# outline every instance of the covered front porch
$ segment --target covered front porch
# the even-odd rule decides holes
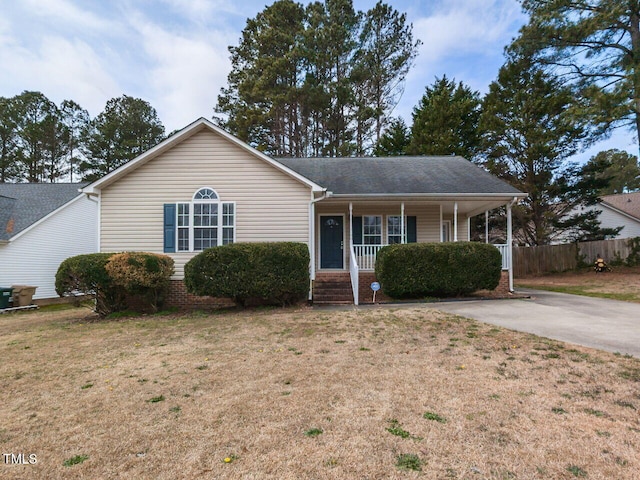
[[[378,252],[385,246],[398,243],[426,243],[470,241],[471,219],[495,208],[506,206],[507,243],[495,245],[501,252],[503,271],[509,275],[509,290],[513,290],[511,268],[511,206],[514,199],[503,195],[499,198],[482,198],[478,197],[442,199],[351,199],[345,200],[330,197],[313,205],[314,233],[315,240],[312,265],[312,281],[319,273],[323,278],[342,278],[343,287],[348,271],[353,303],[357,306],[360,302],[361,282],[372,278]],[[337,285],[332,285],[333,290],[338,290]]]

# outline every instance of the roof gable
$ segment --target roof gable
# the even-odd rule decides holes
[[[80,195],[79,189],[88,184],[84,183],[57,183],[14,183],[1,183],[0,188],[0,240],[6,241],[11,239]]]
[[[355,158],[280,158],[279,161],[337,195],[492,195],[525,196],[522,192],[460,156],[424,156],[416,157],[402,156],[398,157]]]
[[[110,185],[129,173],[150,161],[201,131],[207,129],[222,137],[256,157],[273,166],[293,178],[309,187],[314,191],[323,191],[322,187],[283,164],[278,162],[215,125],[203,117],[194,122],[134,159],[113,171],[84,188],[83,192],[89,194],[98,194],[100,190]]]
[[[609,206],[639,221],[640,221],[640,192],[635,192],[631,193],[601,196],[601,203],[606,206]]]

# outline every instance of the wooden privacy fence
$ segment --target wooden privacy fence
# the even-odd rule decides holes
[[[526,247],[513,247],[513,258],[514,276],[518,277],[571,270],[578,268],[578,258],[588,264],[593,264],[599,254],[607,262],[617,259],[625,260],[631,252],[628,239],[608,240],[567,244]]]

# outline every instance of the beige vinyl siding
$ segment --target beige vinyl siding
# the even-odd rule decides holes
[[[432,204],[422,204],[405,202],[405,216],[416,216],[417,228],[417,241],[421,243],[440,242],[440,206]],[[320,230],[319,215],[345,215],[345,269],[348,269],[351,228],[349,222],[349,205],[326,202],[317,204],[316,209],[316,239],[318,247],[316,251],[316,264],[319,268],[319,255],[320,251],[319,240]],[[400,202],[358,204],[354,202],[353,207],[353,216],[374,215],[383,215],[383,243],[387,244],[387,215],[400,215],[401,211]]]
[[[196,191],[203,187],[212,187],[217,193],[221,201],[235,202],[236,242],[279,241],[294,241],[308,243],[308,224],[310,188],[266,162],[211,131],[201,131],[123,177],[103,190],[101,196],[101,250],[106,252],[130,250],[163,253],[163,204],[168,203],[189,202]],[[176,278],[183,278],[183,265],[195,254],[191,253],[171,253],[176,262]]]
[[[467,241],[469,232],[468,225],[467,216],[463,213],[459,213],[457,221],[458,225],[457,232],[458,230],[457,237],[458,241]],[[451,222],[451,239],[453,242],[454,236],[454,231],[453,233],[454,226],[454,222],[453,215],[447,215],[443,215],[443,220]]]

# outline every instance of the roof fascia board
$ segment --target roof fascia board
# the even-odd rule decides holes
[[[14,236],[9,238],[8,243],[16,240],[42,223],[62,210],[81,199],[85,198],[86,195],[80,194],[51,212],[30,225],[18,233]]]
[[[473,193],[453,194],[455,193],[435,194],[428,193],[410,194],[339,194],[332,193],[328,198],[363,200],[377,200],[386,199],[395,200],[403,198],[418,199],[425,199],[435,201],[443,200],[444,201],[455,201],[456,199],[468,201],[475,200],[496,200],[503,199],[507,202],[512,201],[514,197],[519,198],[524,198],[528,195],[522,192],[509,194],[499,193],[489,193],[485,194]]]
[[[177,133],[140,155],[134,159],[82,189],[83,192],[89,195],[99,195],[101,189],[111,184],[129,172],[144,164],[195,134],[205,128],[209,129],[236,145],[270,164],[279,170],[309,187],[315,192],[322,192],[324,188],[247,144],[214,124],[205,118],[200,118]]]

